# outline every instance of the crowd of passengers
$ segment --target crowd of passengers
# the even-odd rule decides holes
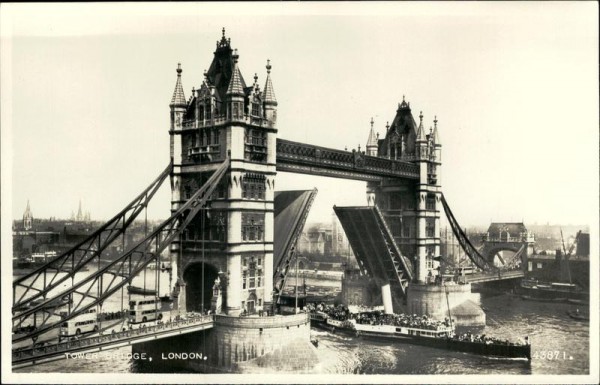
[[[501,339],[484,335],[476,335],[468,333],[458,335],[454,334],[452,338],[459,341],[464,341],[480,343],[486,344],[505,345],[513,346],[526,345],[528,344],[528,337],[525,337],[525,341],[521,340],[517,342],[512,342],[507,339]]]
[[[311,304],[307,306],[309,311],[320,311],[325,313],[330,317],[336,320],[343,321],[352,319],[359,324],[400,326],[411,327],[429,330],[442,330],[446,327],[450,327],[450,320],[446,317],[444,321],[434,320],[425,315],[419,316],[415,314],[411,315],[401,314],[386,314],[381,311],[375,311],[355,313],[351,313],[348,308],[342,305],[337,306],[321,304]]]

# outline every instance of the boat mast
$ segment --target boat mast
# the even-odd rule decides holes
[[[295,268],[296,272],[295,293],[295,313],[298,313],[298,255],[296,255],[296,264]]]

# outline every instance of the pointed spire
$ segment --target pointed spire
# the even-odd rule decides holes
[[[267,66],[266,64],[267,73],[267,77],[264,89],[264,102],[267,104],[277,105],[277,101],[275,95],[270,75],[271,69],[270,60],[267,60]]]
[[[187,105],[185,97],[181,80],[181,75],[182,71],[181,67],[181,63],[178,63],[178,67],[176,71],[177,73],[177,79],[174,91],[170,105],[170,107],[184,107]]]
[[[368,151],[370,146],[377,146],[377,140],[376,136],[374,132],[374,121],[371,117],[370,126],[371,124],[369,136],[368,138],[366,147]]]
[[[386,135],[389,131],[390,125],[388,120],[386,123]]]
[[[220,48],[224,47],[228,48],[230,45],[230,39],[227,39],[225,35],[225,29],[223,26],[222,31],[222,37],[220,41],[217,41],[217,49]]]
[[[260,87],[258,83],[258,76],[255,72],[254,79],[254,83],[253,87],[255,94],[259,95],[260,93]]]
[[[439,140],[439,135],[437,125],[438,120],[436,115],[434,118],[434,126],[432,136],[432,140],[435,145],[441,145],[440,138]]]
[[[30,203],[28,198],[27,202],[26,211],[24,212],[29,213],[30,211]]]
[[[402,104],[401,102],[398,106],[398,109],[402,109],[409,108],[409,103],[408,105],[405,99],[405,95],[403,95],[403,97]]]
[[[421,110],[419,117],[421,119],[418,127],[416,141],[419,142],[425,142],[426,140],[423,125],[423,115]]]
[[[238,63],[239,56],[236,48],[232,56],[234,62],[234,66],[232,72],[232,76],[230,80],[226,95],[244,96],[242,81],[242,79],[237,62]]]

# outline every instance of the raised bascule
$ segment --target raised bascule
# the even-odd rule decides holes
[[[13,330],[20,330],[12,342],[32,345],[13,349],[13,366],[31,365],[64,357],[65,352],[97,351],[130,344],[136,352],[158,353],[163,349],[204,352],[207,360],[185,362],[189,370],[241,372],[271,369],[309,372],[317,361],[310,339],[310,322],[306,313],[280,315],[278,304],[308,211],[318,191],[314,190],[275,192],[277,171],[359,180],[367,183],[367,205],[363,207],[333,207],[353,248],[362,274],[369,276],[380,288],[385,312],[403,311],[444,317],[448,307],[457,307],[470,298],[470,284],[444,286],[440,269],[440,216],[443,209],[462,248],[478,268],[491,279],[502,279],[504,272],[472,245],[454,218],[440,188],[441,147],[437,117],[427,132],[422,112],[416,123],[408,102],[403,99],[381,140],[371,126],[365,151],[345,151],[278,139],[277,106],[269,60],[262,88],[255,73],[252,84],[247,84],[238,66],[240,57],[223,31],[211,64],[198,88],[193,88],[191,97],[185,98],[181,65],[177,67],[176,85],[170,104],[170,164],[150,186],[84,242],[13,283]],[[111,295],[123,295],[123,289],[152,264],[159,266],[167,259],[175,282],[168,288],[177,320],[132,330],[99,329],[97,334],[73,341],[39,344],[40,338],[93,308],[102,314],[102,306]],[[134,244],[125,245],[125,231],[147,205],[168,175],[171,183],[171,217]],[[101,257],[110,244],[122,240],[122,255],[103,265]],[[83,278],[76,274],[92,263],[99,265]],[[473,317],[481,317],[479,308]],[[68,281],[72,286],[62,290]]]

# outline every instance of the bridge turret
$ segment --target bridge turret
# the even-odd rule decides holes
[[[275,95],[270,74],[272,66],[270,64],[270,60],[267,60],[267,64],[266,66],[267,72],[267,76],[263,94],[264,100],[264,115],[267,120],[271,122],[272,126],[276,126],[277,114],[277,106],[278,104]]]
[[[262,93],[258,84],[258,76],[255,72],[254,78],[254,82],[251,93],[250,98],[250,105],[249,109],[251,117],[261,119],[264,115],[262,103]]]
[[[227,119],[234,120],[239,120],[243,118],[244,114],[244,99],[245,95],[244,90],[242,77],[239,70],[238,63],[239,56],[236,49],[232,55],[233,61],[233,67],[231,79],[226,93],[227,107]]]
[[[419,117],[420,119],[420,123],[417,130],[416,139],[416,147],[417,149],[416,154],[419,159],[427,157],[427,141],[423,126],[423,115],[421,110]]]
[[[183,120],[187,104],[184,93],[181,78],[182,68],[179,62],[176,70],[177,74],[177,78],[175,87],[170,104],[170,117],[171,123],[170,132],[171,138],[170,142],[171,146],[170,153],[171,158],[174,163],[180,165],[181,163],[181,148],[175,139],[175,134],[182,131]]]
[[[366,146],[366,155],[373,156],[377,156],[378,146],[378,138],[375,134],[373,126],[374,124],[373,118],[371,118],[370,125],[370,131]]]

